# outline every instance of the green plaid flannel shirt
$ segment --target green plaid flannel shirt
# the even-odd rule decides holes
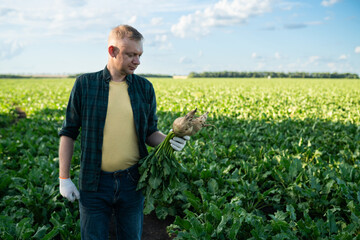
[[[59,132],[59,136],[68,136],[75,140],[78,136],[81,129],[81,158],[79,180],[79,188],[84,191],[97,191],[101,170],[102,149],[103,139],[103,133],[107,111],[109,90],[109,83],[111,79],[110,73],[106,67],[101,71],[82,75],[77,78],[72,89],[66,111],[66,117]],[[145,157],[148,153],[145,143],[146,138],[157,131],[156,98],[152,83],[146,79],[133,74],[126,77],[126,81],[128,85],[128,91],[133,112],[136,131],[138,139],[139,152],[141,158]]]

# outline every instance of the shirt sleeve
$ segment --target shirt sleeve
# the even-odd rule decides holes
[[[80,131],[81,123],[81,83],[79,79],[79,77],[75,82],[70,95],[66,111],[66,116],[61,129],[60,130],[58,134],[60,136],[67,136],[75,140],[78,136]]]
[[[157,107],[156,101],[156,97],[155,92],[153,87],[151,86],[149,93],[150,97],[150,108],[148,120],[148,128],[147,137],[151,135],[153,133],[158,131],[157,122],[158,122],[158,118],[156,114],[156,105]]]

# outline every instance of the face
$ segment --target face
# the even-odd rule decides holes
[[[117,75],[121,75],[125,76],[129,74],[133,74],[136,69],[139,64],[140,66],[140,58],[143,52],[143,48],[142,41],[137,41],[126,38],[123,39],[117,42],[116,46],[113,46],[112,62],[112,66],[115,71],[116,71]]]

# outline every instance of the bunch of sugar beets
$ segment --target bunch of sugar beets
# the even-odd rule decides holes
[[[139,172],[141,176],[137,186],[137,190],[142,190],[145,197],[144,214],[150,214],[155,208],[156,201],[166,202],[171,203],[172,200],[173,190],[177,188],[179,182],[178,173],[183,167],[175,158],[174,151],[169,142],[173,137],[193,136],[204,127],[213,125],[205,124],[208,114],[208,112],[198,117],[195,116],[197,109],[195,109],[186,114],[184,117],[179,117],[173,122],[172,129],[161,144],[151,151],[149,155],[139,161]]]

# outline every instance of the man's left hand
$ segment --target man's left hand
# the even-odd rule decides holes
[[[170,140],[171,147],[176,151],[180,151],[185,147],[186,143],[186,141],[190,140],[190,137],[189,136],[186,136],[182,137],[175,137]]]

